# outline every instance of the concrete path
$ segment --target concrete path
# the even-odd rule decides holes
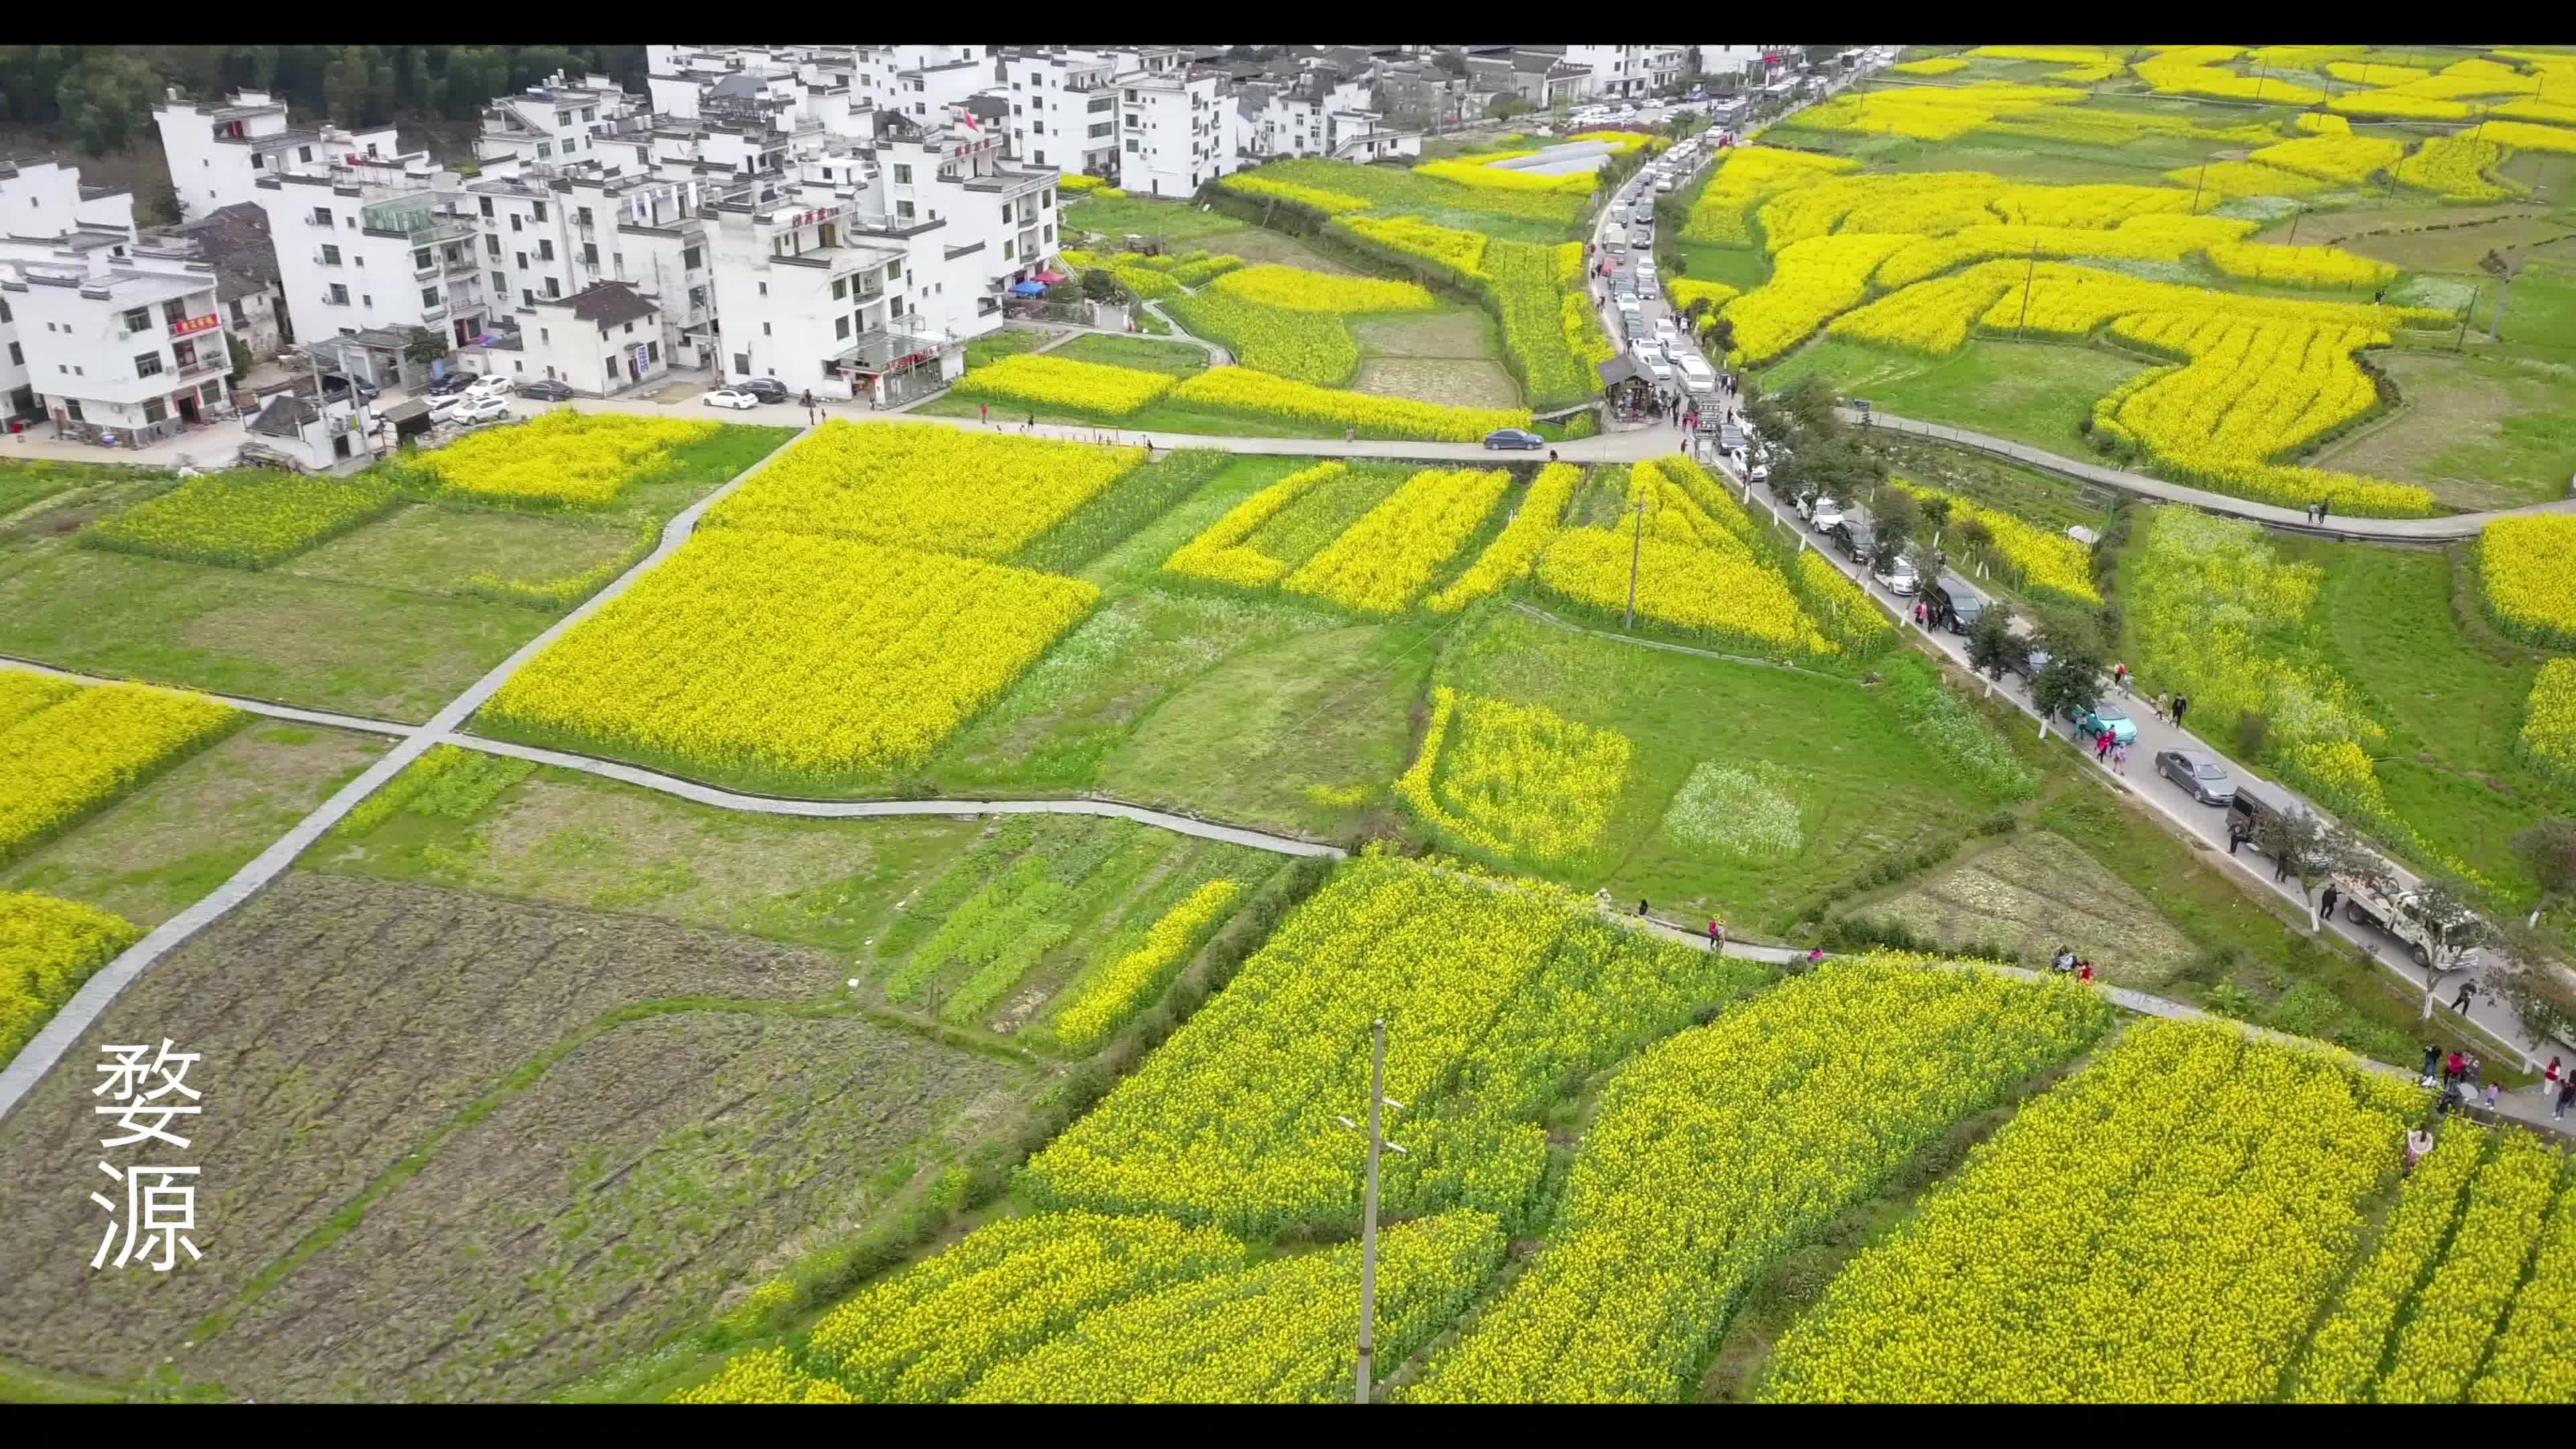
[[[2056,474],[2157,501],[2184,504],[2217,514],[2251,520],[2274,528],[2334,539],[2427,544],[2475,537],[2494,519],[2523,514],[2576,511],[2576,497],[2510,509],[2411,519],[2357,518],[2330,513],[2322,525],[2310,522],[2305,512],[2231,496],[2059,455],[1975,431],[1907,419],[1883,412],[1862,413],[1845,408],[1836,410],[1844,420],[1859,426],[1930,438],[2006,457]]]
[[[2129,705],[2137,733],[2125,774],[2087,762],[2106,784],[2138,798],[2238,869],[2257,893],[2266,893],[2310,915],[2312,926],[2344,940],[2419,997],[2425,977],[2394,938],[2339,917],[2320,923],[2295,880],[2273,880],[2272,860],[2252,847],[2227,855],[2227,810],[2204,806],[2156,772],[2153,759],[2160,751],[2192,748],[2225,758],[2226,753],[2187,729],[2156,719],[2150,704],[2160,686],[2151,678],[2136,681],[2131,699],[2105,684],[2105,697]],[[1721,464],[1719,469],[1758,517],[1767,517],[1840,568],[1907,628],[1912,628],[1911,600],[1899,600],[1817,534],[1793,509],[1780,506],[1762,489],[1752,488]],[[2523,1065],[2535,1069],[2554,1053],[2576,1063],[2576,1046],[2533,1039],[2510,1009],[2491,995],[2481,995],[2465,1015],[2453,1014]],[[2296,792],[2229,759],[2225,763],[2241,787],[2250,782],[2257,797],[2293,804],[2329,820],[2333,816]],[[2007,700],[2042,728],[2025,680],[1980,681],[1988,696]],[[1937,650],[1966,670],[1966,638],[1937,628],[1920,632]],[[2060,719],[2047,726],[2074,747],[2070,724]],[[2420,882],[2401,865],[2390,865],[2395,874],[2409,886]],[[2447,992],[2438,1010],[2450,1009]]]
[[[152,688],[168,688],[175,692],[198,694],[249,713],[280,719],[333,727],[352,731],[402,737],[416,732],[421,726],[301,708],[252,698],[181,689],[173,686],[145,685]],[[73,681],[87,686],[136,682],[70,671],[14,656],[0,655],[0,669],[13,669]]]
[[[744,795],[621,763],[467,734],[451,734],[441,743],[586,772],[724,809],[763,814],[809,818],[861,818],[901,816],[1044,813],[1125,819],[1187,835],[1293,856],[1341,858],[1348,854],[1339,847],[1103,799],[1009,799],[825,800]]]

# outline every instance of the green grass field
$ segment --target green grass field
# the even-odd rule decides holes
[[[1062,216],[1067,231],[1099,233],[1114,240],[1130,235],[1160,236],[1170,242],[1196,242],[1243,230],[1245,224],[1221,213],[1201,210],[1178,201],[1160,201],[1141,197],[1103,198],[1095,193],[1066,201]]]
[[[1975,339],[1948,356],[1927,357],[1821,336],[1756,375],[1761,386],[1774,391],[1812,373],[1831,378],[1840,394],[1865,398],[1881,411],[1922,421],[1944,423],[2001,436],[2069,456],[2087,458],[2091,451],[2076,423],[2090,416],[2093,403],[2149,364],[2101,347]]]

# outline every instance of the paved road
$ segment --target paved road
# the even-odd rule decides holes
[[[2125,776],[2093,764],[2109,783],[2136,796],[2233,864],[2258,888],[2310,913],[2312,922],[2353,945],[2420,997],[2424,974],[2414,966],[2402,944],[2374,929],[2341,919],[2316,924],[2313,910],[2294,880],[2274,881],[2272,859],[2250,846],[2227,857],[2227,811],[2203,805],[2153,771],[2153,758],[2161,750],[2195,748],[2224,757],[2225,753],[2187,729],[2158,721],[2149,705],[2158,685],[2150,678],[2137,685],[2144,696],[2133,701],[2132,719],[2138,731]],[[1738,492],[1759,515],[1767,515],[1851,576],[1911,628],[1911,600],[1899,600],[1810,528],[1793,509],[1777,503],[1762,487],[1749,488],[1729,471]],[[2530,1067],[2555,1053],[2576,1060],[2576,1046],[2531,1041],[2510,1009],[2489,995],[2473,1001],[2467,1022]],[[2229,759],[2226,767],[2259,797],[2292,802],[2325,818],[2332,817],[2296,792]],[[2031,716],[2038,730],[2038,712],[2028,696],[2027,682],[2017,679],[1983,684],[1990,697],[2002,697]],[[1966,669],[1966,638],[1937,628],[1923,632],[1933,646]],[[2072,744],[2071,726],[2061,719],[2049,727]],[[2410,886],[2418,880],[2401,866],[2392,868]],[[2450,1009],[2447,992],[2439,1009]]]
[[[1847,408],[1836,410],[1847,422],[1947,441],[2013,459],[2065,476],[2158,501],[2185,504],[2218,514],[2252,520],[2282,530],[2332,538],[2403,543],[2433,543],[2475,537],[2494,519],[2521,514],[2576,511],[2576,497],[2512,509],[2413,519],[2375,519],[2331,514],[2321,526],[2310,522],[2303,511],[2248,500],[2086,462],[1975,431],[1903,418],[1882,412],[1863,414]]]

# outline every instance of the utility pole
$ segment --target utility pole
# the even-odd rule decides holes
[[[2455,354],[2464,351],[2465,334],[2472,320],[2477,299],[2482,291],[2482,284],[2473,284],[2472,300],[2464,310],[2459,334],[2455,339]]]
[[[2209,162],[2209,158],[2205,157],[2203,166],[2199,170],[2195,185],[2195,192],[2189,215],[2197,215],[2200,196]]]
[[[1623,629],[1632,630],[1634,618],[1643,527],[1648,505],[1648,499],[1641,494],[1634,508],[1637,514],[1637,524],[1632,536],[1632,567],[1626,619]]]
[[[1373,1058],[1367,1131],[1368,1141],[1364,1206],[1360,1315],[1354,1402],[1363,1405],[1372,1401],[1374,1345],[1374,1299],[1381,1146],[1404,1155],[1404,1147],[1383,1140],[1381,1108],[1403,1106],[1384,1096],[1384,1069],[1387,1025],[1382,1017],[1373,1022]],[[1342,1126],[1359,1130],[1349,1117],[1339,1117]]]

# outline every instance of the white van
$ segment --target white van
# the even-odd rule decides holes
[[[1685,352],[1678,357],[1677,369],[1686,390],[1694,396],[1705,397],[1713,396],[1717,390],[1717,379],[1714,369],[1704,360],[1696,354]]]
[[[1629,220],[1630,212],[1628,205],[1623,202],[1612,205],[1610,213],[1610,219],[1614,226],[1624,227]]]

